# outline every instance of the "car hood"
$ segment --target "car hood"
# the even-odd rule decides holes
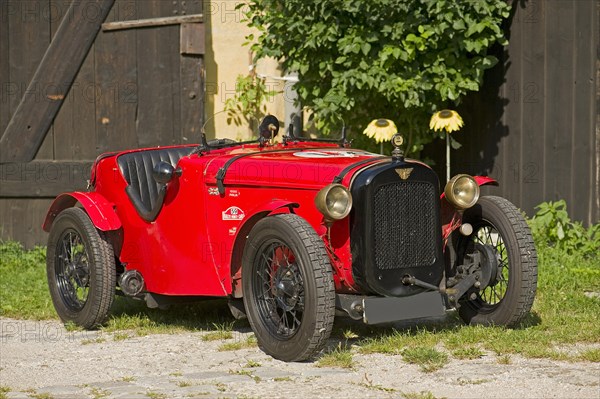
[[[350,168],[348,172],[381,159],[379,155],[360,150],[335,147],[304,146],[288,148],[270,148],[259,150],[255,148],[245,149],[238,148],[222,155],[210,155],[211,159],[206,161],[204,172],[206,184],[216,183],[220,177],[225,185],[246,185],[276,187],[304,188],[309,189],[322,187],[333,182],[336,177],[345,169]]]

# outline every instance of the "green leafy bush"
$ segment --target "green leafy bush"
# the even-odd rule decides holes
[[[272,57],[281,61],[284,70],[298,72],[300,82],[295,85],[302,104],[316,112],[318,128],[326,130],[340,125],[340,116],[357,131],[361,131],[372,118],[386,118],[394,120],[407,140],[407,153],[417,153],[436,136],[428,130],[428,122],[432,112],[456,103],[469,91],[478,91],[482,83],[484,71],[495,65],[498,60],[486,51],[495,44],[506,45],[507,41],[501,27],[502,21],[510,15],[510,6],[503,0],[458,1],[454,0],[369,0],[355,1],[333,0],[255,0],[242,5],[249,26],[259,30],[258,36],[250,35],[248,39],[257,58]]]
[[[251,74],[247,76],[238,75],[236,82],[236,91],[235,96],[226,100],[224,109],[227,111],[227,124],[233,123],[237,126],[241,126],[244,122],[249,128],[249,135],[254,134],[258,122],[266,115],[267,111],[266,103],[272,99],[278,92],[268,89],[264,79],[259,77],[255,74]]]
[[[600,251],[600,224],[595,224],[588,229],[584,228],[580,222],[572,222],[567,211],[567,204],[563,199],[555,202],[545,202],[537,206],[538,211],[529,222],[535,241],[537,246],[552,246],[562,250],[569,254],[579,253],[582,256],[597,256]]]

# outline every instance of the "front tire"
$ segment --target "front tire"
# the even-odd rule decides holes
[[[529,227],[519,210],[510,202],[504,198],[493,196],[481,197],[475,206],[465,211],[462,223],[470,223],[473,227],[473,233],[468,237],[461,237],[458,241],[457,250],[460,260],[472,250],[474,244],[488,246],[497,257],[497,272],[488,286],[480,291],[467,293],[461,302],[459,314],[466,323],[470,324],[514,326],[521,322],[531,309],[535,296],[537,284],[537,255]],[[474,301],[468,298],[476,293]]]
[[[63,322],[72,322],[86,329],[92,329],[97,327],[105,321],[114,298],[116,279],[114,252],[111,244],[105,237],[103,232],[97,230],[86,213],[81,208],[70,208],[60,213],[53,223],[48,240],[47,253],[47,275],[50,293],[55,309]]]
[[[335,292],[331,266],[322,240],[308,223],[297,215],[289,214],[282,214],[261,219],[251,231],[244,252],[242,271],[242,279],[245,309],[252,328],[256,335],[259,347],[267,354],[284,361],[302,361],[310,358],[320,351],[331,332],[334,318]]]

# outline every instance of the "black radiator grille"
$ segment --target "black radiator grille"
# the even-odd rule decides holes
[[[380,186],[375,192],[373,201],[374,245],[375,263],[378,269],[385,270],[416,267],[433,265],[436,260],[436,250],[437,236],[442,233],[435,230],[437,225],[435,207],[436,201],[434,187],[428,182],[412,182],[408,181]]]

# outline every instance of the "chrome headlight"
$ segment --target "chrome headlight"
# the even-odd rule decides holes
[[[352,197],[347,188],[340,184],[330,184],[319,191],[315,199],[315,203],[318,210],[329,220],[340,220],[346,217],[350,213],[352,206]]]
[[[479,186],[472,176],[464,174],[460,174],[455,176],[446,184],[444,192],[447,200],[456,208],[461,210],[469,208],[476,204],[479,198],[480,192]]]

